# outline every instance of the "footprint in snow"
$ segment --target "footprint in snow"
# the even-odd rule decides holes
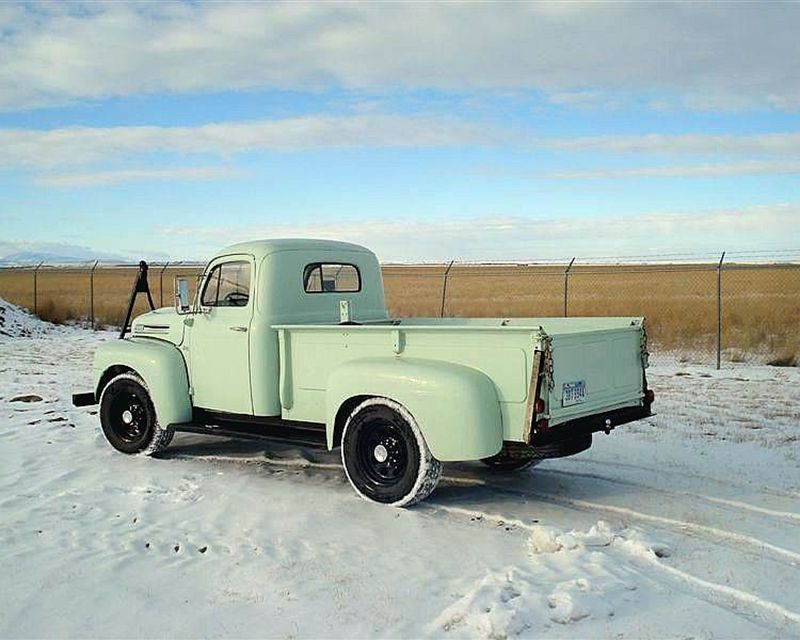
[[[12,397],[8,402],[21,402],[26,403],[43,402],[43,397],[33,394],[29,394],[27,395],[23,395]]]

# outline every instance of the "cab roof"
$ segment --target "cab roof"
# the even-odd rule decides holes
[[[360,245],[341,241],[314,239],[290,238],[274,238],[249,241],[233,244],[226,247],[216,255],[223,255],[239,253],[249,254],[258,257],[281,251],[309,251],[313,252],[324,251],[342,251],[366,253],[373,253],[368,249]]]

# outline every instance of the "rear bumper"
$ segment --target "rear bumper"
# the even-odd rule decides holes
[[[646,418],[653,415],[650,405],[646,404],[643,406],[629,407],[572,420],[533,434],[529,444],[535,447],[547,445],[573,439],[600,431],[609,431],[621,425]]]
[[[97,400],[93,392],[87,392],[83,393],[73,394],[72,399],[72,404],[77,407],[89,406],[97,404]]]

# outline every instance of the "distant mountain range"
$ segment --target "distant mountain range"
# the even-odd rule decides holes
[[[22,251],[0,257],[0,266],[28,266],[43,263],[49,265],[71,265],[90,262],[97,260],[104,262],[130,262],[132,258],[113,254],[97,253],[91,252],[67,253],[26,251]]]

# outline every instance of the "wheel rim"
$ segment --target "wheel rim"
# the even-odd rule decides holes
[[[140,440],[147,432],[147,413],[143,401],[135,393],[123,392],[116,396],[110,406],[109,422],[114,434],[126,443],[134,443]]]
[[[408,452],[403,435],[395,425],[385,421],[374,422],[368,429],[363,429],[359,435],[357,446],[357,456],[362,472],[370,484],[376,487],[391,487],[398,483],[405,475],[408,468],[409,460]]]

